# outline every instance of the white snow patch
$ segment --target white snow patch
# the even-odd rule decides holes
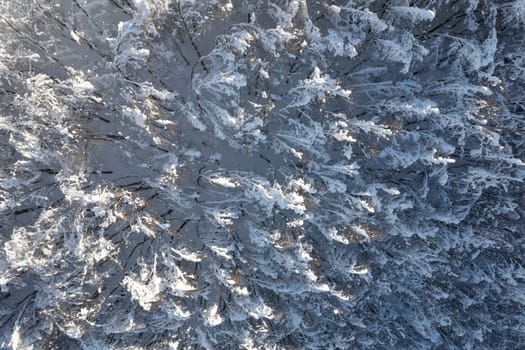
[[[77,44],[81,45],[81,43],[80,39],[81,39],[77,33],[73,30],[70,30],[70,35],[72,39],[76,42],[77,42]]]
[[[139,109],[135,107],[133,108],[128,107],[124,107],[122,111],[123,115],[129,118],[136,124],[141,127],[144,127],[146,122],[147,118]]]
[[[239,187],[239,183],[233,179],[225,176],[214,176],[208,180],[215,185],[217,185],[228,188],[234,188]]]
[[[162,282],[161,278],[157,276],[155,270],[156,266],[154,263],[153,272],[147,271],[145,265],[142,266],[140,276],[126,276],[121,282],[131,294],[132,299],[138,302],[141,307],[146,311],[151,311],[154,304],[160,301],[160,294],[162,290]]]
[[[212,327],[220,325],[224,320],[222,316],[219,314],[218,309],[219,308],[218,304],[214,304],[207,310],[204,313],[205,322],[207,325]]]

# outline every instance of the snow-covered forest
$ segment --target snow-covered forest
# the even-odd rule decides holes
[[[0,349],[327,349],[525,349],[525,1],[465,0],[0,0]]]

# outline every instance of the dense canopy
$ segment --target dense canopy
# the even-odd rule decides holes
[[[523,349],[525,345],[525,1],[483,0],[322,0],[0,0],[0,349]]]

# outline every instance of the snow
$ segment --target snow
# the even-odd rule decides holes
[[[413,22],[424,21],[432,21],[436,16],[435,10],[429,9],[424,9],[416,7],[406,6],[393,6],[392,9],[396,14],[396,15],[400,16],[404,19],[409,20]]]
[[[525,174],[523,144],[524,31],[524,1],[409,2],[405,1],[276,1],[185,0],[77,1],[73,5],[23,0],[0,0],[0,306],[0,349],[81,349],[230,349],[478,348],[525,349],[525,338],[517,326],[525,323],[523,244]]]
[[[245,192],[246,196],[253,199],[256,202],[269,214],[272,210],[274,206],[282,208],[294,210],[298,214],[303,214],[306,210],[304,203],[304,197],[294,192],[284,192],[280,184],[276,183],[271,185],[267,182],[256,181],[249,183],[250,187]]]
[[[218,311],[219,306],[217,304],[213,304],[209,309],[205,311],[204,315],[205,321],[206,324],[212,327],[218,326],[219,325],[224,321]]]
[[[216,176],[212,178],[210,178],[210,182],[214,184],[228,188],[235,188],[239,186],[239,185],[240,184],[231,178],[226,177],[222,176]]]
[[[152,276],[147,276],[152,272],[146,271],[143,266],[140,277],[136,276],[135,277],[127,276],[123,279],[122,283],[131,294],[132,299],[139,303],[142,308],[147,311],[150,311],[156,303],[160,301],[160,294],[162,290],[162,280],[153,270]]]
[[[145,123],[147,119],[146,115],[145,115],[137,108],[133,108],[125,107],[122,112],[125,116],[129,118],[137,125],[141,127],[145,127]]]

